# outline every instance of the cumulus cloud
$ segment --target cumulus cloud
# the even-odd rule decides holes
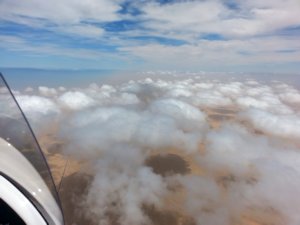
[[[300,94],[298,90],[294,88],[289,85],[283,84],[279,84],[275,86],[276,90],[279,95],[279,98],[284,102],[291,106],[296,106],[297,108],[300,104]]]
[[[91,106],[95,104],[95,101],[84,93],[76,91],[72,92],[66,92],[60,96],[59,95],[58,101],[61,105],[68,108],[72,110],[77,110]]]
[[[229,169],[230,171],[234,171],[235,175],[239,174],[243,174],[247,173],[247,171],[252,169],[252,162],[257,159],[265,157],[272,152],[268,140],[262,137],[258,137],[255,135],[250,133],[243,127],[237,125],[225,124],[221,129],[214,131],[209,132],[206,139],[207,143],[207,154],[205,160],[208,160],[208,164],[207,166],[217,170],[223,167]]]
[[[280,95],[276,94],[274,90],[269,86],[261,85],[263,86],[255,87],[251,87],[246,89],[246,91],[247,95],[242,96],[238,97],[236,101],[239,106],[246,108],[250,108],[250,107],[263,110],[265,111],[283,114],[289,114],[293,113],[293,112],[290,107],[285,104],[282,103]]]
[[[21,96],[16,96],[17,101],[19,102],[22,109],[29,115],[34,117],[36,113],[37,114],[46,115],[46,114],[57,113],[59,112],[59,108],[58,107],[53,100],[43,97],[39,96],[19,95]]]
[[[56,119],[57,115],[60,113],[60,109],[54,101],[50,99],[45,97],[32,95],[33,96],[25,95],[19,95],[15,97],[19,103],[20,106],[30,121],[32,126],[38,132],[45,128],[45,130],[50,123]]]
[[[300,96],[299,92],[291,91],[292,92],[285,93],[280,95],[279,97],[284,101],[291,104],[299,104],[300,102]]]
[[[92,110],[82,111],[74,115],[70,121],[70,127],[76,127],[76,132],[65,131],[72,140],[71,142],[82,149],[87,149],[84,153],[86,155],[90,153],[95,154],[99,151],[99,142],[101,139],[101,151],[110,151],[116,144],[131,145],[136,145],[139,147],[154,149],[169,147],[175,147],[190,151],[196,151],[198,143],[202,136],[201,132],[206,128],[206,121],[202,112],[186,103],[173,100],[163,100],[154,102],[147,108],[143,110],[129,109],[119,107],[99,107]],[[82,135],[82,130],[87,130],[86,134]],[[71,137],[69,134],[73,134]]]
[[[38,87],[38,88],[40,95],[48,97],[57,95],[57,92],[55,88],[50,88],[43,86],[42,86]],[[28,89],[27,90],[28,92]]]
[[[64,143],[62,154],[87,162],[92,179],[78,206],[84,215],[92,219],[94,224],[153,224],[154,220],[151,209],[160,213],[171,212],[179,218],[199,224],[215,225],[244,224],[282,224],[297,225],[300,220],[297,210],[300,206],[300,202],[297,197],[300,189],[299,114],[297,107],[298,90],[286,84],[270,83],[243,80],[235,81],[196,78],[194,75],[189,77],[178,76],[171,79],[151,78],[140,79],[113,85],[102,85],[92,84],[86,88],[64,89],[39,88],[39,96],[29,94],[25,91],[18,94],[17,99],[29,119],[45,127],[56,119],[58,126],[57,138]],[[176,174],[172,169],[169,173],[159,173],[155,164],[149,164],[149,160],[159,156],[165,159],[172,154],[186,163],[188,172]],[[1,93],[1,105],[7,93]],[[158,166],[169,166],[174,164],[166,162]],[[51,121],[44,119],[51,115]]]
[[[193,100],[194,104],[205,107],[213,107],[226,106],[230,106],[232,103],[231,99],[223,95],[217,91],[201,91],[201,92],[195,95]]]
[[[191,131],[200,130],[205,124],[205,116],[199,109],[184,102],[178,100],[172,99],[163,99],[161,100],[155,101],[151,104],[150,109],[154,114],[162,114],[170,117],[174,119],[182,130],[187,132]]]
[[[280,137],[295,139],[293,138],[299,139],[300,137],[300,128],[299,130],[300,123],[299,116],[295,115],[277,115],[270,112],[268,112],[260,110],[250,109],[250,110],[243,112],[241,115],[242,118],[247,120],[250,121],[253,126],[261,131],[275,135],[282,136]]]

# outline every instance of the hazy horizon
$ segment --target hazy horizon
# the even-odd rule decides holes
[[[246,79],[253,79],[265,82],[270,82],[276,80],[289,84],[300,89],[300,73],[289,73],[257,72],[223,72],[217,71],[213,72],[197,71],[187,71],[165,70],[146,70],[148,71],[120,70],[72,69],[51,69],[29,68],[0,68],[0,71],[9,83],[12,88],[20,90],[29,87],[39,88],[37,86],[45,86],[57,88],[61,86],[70,87],[74,86],[81,87],[86,87],[92,83],[97,83],[98,85],[105,84],[111,84],[120,83],[130,79],[137,80],[149,77],[168,79],[172,79],[176,78],[185,79],[195,76],[200,76],[206,79],[221,79],[225,80],[232,79],[238,81],[242,81]]]

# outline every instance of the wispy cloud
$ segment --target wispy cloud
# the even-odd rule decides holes
[[[43,2],[35,0],[25,1],[27,2],[11,1],[5,1],[0,2],[0,17],[2,21],[6,21],[18,23],[43,29],[48,29],[60,33],[69,33],[84,37],[97,38],[103,34],[103,29],[97,26],[91,25],[91,23],[98,22],[108,22],[118,20],[119,16],[117,12],[121,8],[117,2],[106,0],[97,1],[91,0],[87,2],[77,1],[59,1]]]

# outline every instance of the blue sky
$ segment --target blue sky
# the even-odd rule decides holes
[[[91,0],[87,1],[77,0],[54,0],[50,1],[34,0],[1,0],[0,5],[0,67],[21,67],[59,69],[115,69],[138,70],[171,70],[214,71],[245,71],[300,72],[300,2],[296,0],[198,0],[190,1],[162,0],[158,1],[152,0]]]

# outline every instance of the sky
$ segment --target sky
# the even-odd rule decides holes
[[[193,0],[86,0],[54,0],[50,1],[34,0],[0,0],[0,68],[35,68],[58,69],[110,69],[133,70],[165,70],[218,71],[285,72],[298,73],[300,69],[300,0],[294,0]]]

